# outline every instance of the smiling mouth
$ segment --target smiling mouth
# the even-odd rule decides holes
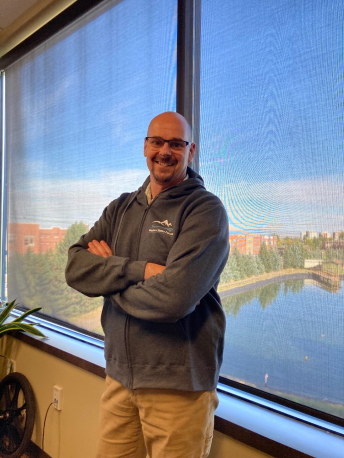
[[[162,167],[169,167],[174,165],[173,163],[169,163],[168,161],[168,163],[159,161],[155,161],[155,163]]]

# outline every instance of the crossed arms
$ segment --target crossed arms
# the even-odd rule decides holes
[[[163,265],[141,260],[133,260],[113,254],[109,244],[112,235],[111,216],[113,212],[111,207],[109,213],[107,209],[92,229],[69,249],[69,259],[66,270],[66,278],[68,285],[88,296],[103,296],[111,299],[114,306],[139,319],[159,322],[174,322],[193,312],[201,300],[217,284],[228,255],[228,222],[226,213],[219,200],[214,200],[206,205],[198,204],[184,221],[176,239],[171,248]]]
[[[105,241],[101,240],[101,241],[94,240],[88,243],[88,251],[96,255],[106,258],[113,255],[112,250]],[[161,265],[150,262],[147,262],[145,267],[144,274],[144,281],[151,277],[161,273],[164,271],[166,267]]]

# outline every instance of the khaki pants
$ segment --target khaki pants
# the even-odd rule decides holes
[[[210,451],[213,433],[214,421],[214,412],[218,404],[216,391],[187,392],[183,391],[166,389],[149,389],[149,388],[130,390],[122,386],[123,385],[107,376],[105,389],[101,402],[99,443],[98,448],[97,458],[171,458],[200,458],[207,457]]]

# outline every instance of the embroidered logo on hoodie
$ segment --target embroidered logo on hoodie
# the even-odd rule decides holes
[[[173,230],[172,223],[169,223],[168,220],[164,220],[166,221],[154,221],[152,222],[152,226],[149,230],[149,232],[161,232],[171,236],[173,235]]]

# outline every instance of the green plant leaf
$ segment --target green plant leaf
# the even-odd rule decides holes
[[[18,330],[18,328],[11,323],[7,323],[9,324],[2,325],[0,331],[0,336],[4,334],[9,333],[9,332]]]
[[[11,322],[1,326],[0,331],[0,336],[1,336],[12,331],[19,331],[26,332],[33,335],[41,337],[45,337],[45,336],[42,332],[37,329],[32,325],[23,323],[17,323]]]
[[[12,311],[16,306],[16,300],[13,301],[7,304],[3,310],[0,315],[0,325],[6,320]]]
[[[36,308],[28,310],[14,320],[12,321],[15,322],[20,322],[24,319],[26,318],[30,315],[42,309],[40,308],[42,307],[37,307],[39,308]]]
[[[45,336],[42,332],[32,325],[31,324],[19,323],[15,323],[15,326],[17,326],[18,330],[29,333],[30,334],[41,337],[45,337]]]
[[[4,323],[10,315],[12,311],[16,306],[16,299],[10,303],[6,304],[0,315],[0,337],[9,332],[14,331],[19,331],[26,332],[35,336],[42,337],[46,337],[43,333],[36,328],[37,323],[21,323],[25,318],[41,309],[40,307],[28,310],[23,313],[12,321]]]

